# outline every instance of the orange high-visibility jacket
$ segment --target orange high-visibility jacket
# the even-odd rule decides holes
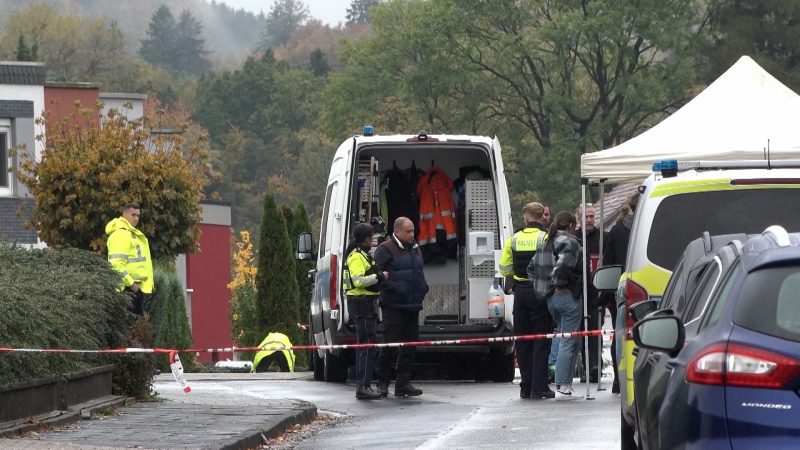
[[[416,190],[419,198],[420,210],[418,241],[419,246],[435,243],[436,239],[436,230],[444,230],[447,240],[455,240],[457,236],[455,214],[455,205],[451,196],[453,184],[449,177],[438,168],[431,168],[418,182]]]

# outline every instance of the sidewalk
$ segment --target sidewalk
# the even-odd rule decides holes
[[[262,443],[262,435],[267,438],[273,437],[291,425],[309,422],[317,416],[316,406],[305,401],[285,399],[281,400],[253,398],[240,405],[233,405],[228,402],[197,397],[188,394],[180,400],[140,403],[118,409],[116,414],[105,416],[92,420],[82,420],[75,423],[22,438],[10,439],[0,439],[0,448],[23,449],[63,449],[68,450],[85,449],[136,448],[240,449],[253,448]],[[193,378],[207,378],[197,373]]]

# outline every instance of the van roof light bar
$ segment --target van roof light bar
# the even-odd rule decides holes
[[[762,169],[785,168],[800,168],[800,160],[795,159],[783,160],[751,160],[729,161],[709,160],[711,161],[678,161],[673,159],[657,161],[652,164],[652,172],[659,173],[666,177],[674,176],[679,172],[689,170],[711,170],[734,169]]]

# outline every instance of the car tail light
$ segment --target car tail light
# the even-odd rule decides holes
[[[632,339],[631,331],[634,324],[634,320],[630,313],[631,306],[641,301],[647,300],[649,297],[648,292],[640,285],[628,278],[625,285],[625,305],[626,309],[625,320],[625,339]]]
[[[800,362],[792,358],[772,352],[739,344],[715,344],[698,353],[689,363],[686,375],[687,382],[712,385],[752,387],[777,389],[783,387],[800,373]]]
[[[330,268],[329,291],[329,302],[331,310],[336,309],[337,305],[338,277],[338,256],[334,254],[330,254]]]

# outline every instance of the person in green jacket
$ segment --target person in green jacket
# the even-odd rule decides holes
[[[120,289],[129,293],[132,297],[132,312],[138,315],[143,315],[144,296],[153,293],[153,268],[148,239],[137,227],[141,213],[139,205],[135,203],[126,203],[123,208],[122,216],[112,220],[105,226],[105,231],[108,236],[107,240],[108,260],[114,269],[121,274],[122,278]]]
[[[382,282],[388,278],[388,273],[379,269],[370,253],[372,245],[374,229],[370,224],[360,223],[354,228],[350,242],[345,252],[347,259],[346,266],[342,276],[347,298],[347,308],[350,318],[356,329],[357,343],[375,343],[377,318],[376,314],[378,293]],[[371,386],[377,354],[377,348],[356,349],[356,399],[379,399],[383,397],[373,390]]]

